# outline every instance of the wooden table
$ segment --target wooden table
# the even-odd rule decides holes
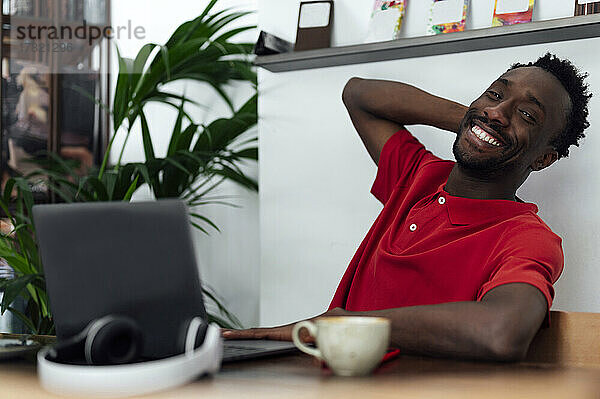
[[[401,357],[384,364],[371,377],[355,378],[334,377],[329,371],[321,369],[311,358],[303,354],[293,354],[282,357],[242,362],[224,365],[221,372],[214,377],[204,378],[178,389],[143,397],[148,398],[195,398],[403,398],[487,398],[512,398],[573,399],[600,398],[600,369],[562,368],[540,364],[499,364],[412,357]],[[31,359],[0,362],[0,399],[60,398],[42,390],[37,379],[35,362]]]

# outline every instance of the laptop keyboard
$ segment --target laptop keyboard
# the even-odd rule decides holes
[[[264,341],[260,340],[252,340],[244,342],[244,340],[237,341],[225,341],[223,351],[223,361],[233,361],[258,358],[268,356],[280,355],[288,353],[295,352],[296,348],[293,343],[289,342]]]
[[[223,349],[224,350],[223,355],[224,358],[229,358],[256,354],[265,351],[261,348],[257,348],[241,347],[235,346],[225,345]]]

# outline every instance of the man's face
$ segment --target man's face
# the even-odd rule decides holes
[[[461,124],[453,149],[458,164],[466,168],[486,173],[493,173],[513,171],[519,173],[531,167],[536,170],[546,167],[556,159],[556,152],[548,143],[566,126],[566,117],[571,105],[568,94],[559,81],[551,74],[538,67],[522,67],[507,72],[499,78],[478,98],[471,104]]]

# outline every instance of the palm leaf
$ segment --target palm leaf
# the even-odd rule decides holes
[[[243,327],[241,322],[232,314],[231,314],[221,302],[212,288],[206,285],[203,289],[203,293],[217,306],[220,313],[224,315],[230,320],[231,320],[233,324],[239,328]]]
[[[113,107],[114,125],[115,133],[127,116],[127,111],[130,99],[131,87],[131,72],[132,68],[128,68],[132,61],[121,57],[118,47],[117,48],[117,57],[119,64],[119,72],[116,85],[114,103]]]
[[[238,158],[244,158],[254,160],[258,160],[258,149],[257,147],[253,147],[251,148],[247,148],[233,153],[234,156]]]
[[[6,181],[4,189],[3,199],[5,203],[9,203],[12,197],[12,195],[13,189],[16,183],[15,179],[11,178]]]
[[[211,0],[208,4],[203,11],[200,16],[193,20],[185,23],[176,30],[167,43],[168,47],[172,46],[178,43],[184,42],[190,38],[197,29],[200,24],[210,11],[214,7],[218,0]]]
[[[197,131],[199,126],[195,124],[191,124],[180,134],[177,141],[175,145],[175,151],[183,151],[188,152],[192,149],[190,147],[193,139]]]
[[[229,24],[236,20],[248,15],[252,14],[252,11],[241,11],[239,12],[233,12],[219,18],[215,20],[210,22],[209,26],[213,34],[215,34],[220,30]]]
[[[24,314],[18,310],[11,306],[10,305],[7,309],[14,315],[34,334],[40,334],[40,332],[36,327],[29,317],[28,317]]]
[[[254,179],[250,178],[226,165],[222,165],[222,169],[216,169],[215,172],[217,174],[225,177],[235,182],[244,187],[254,191],[258,191],[258,183]]]
[[[143,111],[141,111],[140,116],[142,131],[143,144],[144,148],[144,153],[147,160],[155,160],[155,155],[152,141],[147,121],[146,117]]]
[[[167,152],[167,156],[170,156],[174,154],[177,148],[177,144],[180,136],[182,132],[182,126],[184,115],[185,96],[181,101],[181,103],[178,108],[178,112],[174,127],[173,128]]]
[[[143,46],[138,53],[133,63],[131,86],[133,89],[133,96],[137,91],[138,85],[143,78],[145,70],[146,65],[149,57],[158,45],[151,43]]]
[[[246,26],[234,29],[231,30],[224,33],[212,41],[223,42],[239,34],[247,31],[256,29],[257,27],[256,25],[252,25],[250,26]]]
[[[190,212],[190,216],[195,218],[198,219],[199,219],[208,224],[212,227],[219,232],[221,232],[217,225],[208,218],[204,216],[197,213]]]
[[[28,274],[26,275],[18,276],[13,279],[9,280],[3,280],[0,287],[3,293],[0,312],[3,314],[26,287],[28,285],[40,276],[33,274]]]
[[[137,186],[139,178],[139,176],[135,178],[135,179],[130,186],[127,191],[123,198],[123,201],[127,201],[126,202],[131,200],[133,194],[137,188],[139,186]]]

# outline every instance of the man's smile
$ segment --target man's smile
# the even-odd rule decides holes
[[[467,124],[464,134],[466,141],[472,146],[478,148],[480,152],[489,150],[490,149],[505,149],[507,141],[494,127],[485,125],[479,116],[473,116]]]
[[[493,146],[498,147],[502,146],[501,142],[497,140],[491,135],[482,128],[475,124],[473,124],[471,128],[471,133],[478,139],[484,142]]]

